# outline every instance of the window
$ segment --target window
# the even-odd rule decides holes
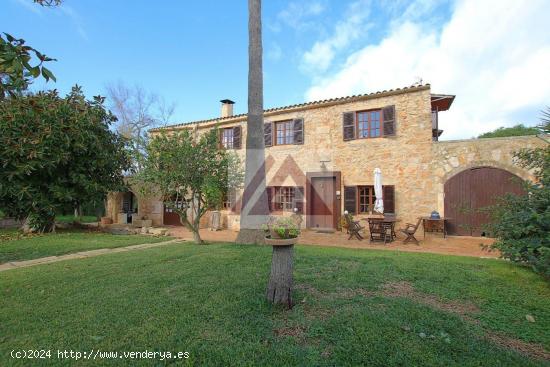
[[[224,210],[230,210],[232,206],[230,196],[228,193],[225,193],[222,199],[222,206]]]
[[[233,149],[234,147],[234,136],[233,132],[234,132],[233,128],[226,128],[222,130],[222,146],[227,149]]]
[[[275,123],[276,131],[276,145],[294,144],[294,140],[293,121],[289,120],[290,121],[284,121]]]
[[[374,206],[376,199],[374,188],[374,186],[362,185],[364,186],[344,186],[344,209],[350,213],[355,214],[363,214],[368,213],[372,210],[374,210]],[[384,209],[384,213],[395,213],[395,189],[393,185],[383,185],[382,189]]]
[[[373,210],[376,199],[374,191],[374,186],[359,186],[358,189],[359,200],[359,204],[358,213],[367,213],[372,210]]]
[[[295,191],[295,187],[275,187],[275,192],[273,204],[273,210],[278,211],[292,211],[294,207]]]
[[[372,111],[364,111],[358,112],[356,117],[357,125],[358,138],[373,138],[381,136],[381,110],[374,110]]]

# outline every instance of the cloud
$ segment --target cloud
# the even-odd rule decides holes
[[[63,3],[59,7],[62,13],[66,15],[73,23],[76,29],[78,34],[86,41],[90,40],[89,39],[88,35],[83,26],[82,18],[81,17],[75,9],[69,6],[64,3]]]
[[[311,28],[317,28],[319,24],[311,19],[312,18],[318,16],[324,12],[326,8],[325,1],[317,0],[312,1],[308,1],[290,2],[287,7],[280,11],[275,18],[275,20],[267,22],[267,27],[272,31],[276,33],[280,32],[283,24],[295,30],[300,31]]]
[[[318,73],[314,75],[312,84],[306,93],[306,99],[311,100],[357,93],[362,93],[410,85],[419,76],[432,85],[432,92],[456,94],[456,99],[450,111],[442,113],[440,119],[446,139],[471,137],[500,126],[508,126],[518,123],[535,123],[540,109],[550,102],[550,32],[546,32],[550,9],[544,0],[532,0],[528,2],[519,2],[512,0],[459,0],[455,4],[449,21],[439,30],[419,20],[418,11],[409,6],[411,15],[404,15],[400,22],[392,25],[387,36],[377,43],[369,45],[347,56],[345,63],[334,74]],[[521,112],[528,111],[529,121],[512,120]]]
[[[301,69],[307,72],[322,72],[327,70],[331,64],[335,56],[336,52],[346,47],[369,29],[369,25],[364,23],[370,12],[369,1],[360,0],[351,4],[346,11],[345,17],[335,25],[333,34],[329,37],[321,41],[316,42],[309,51],[303,54]]]
[[[70,19],[80,37],[86,41],[90,40],[89,39],[88,35],[84,28],[82,19],[79,13],[75,9],[63,2],[58,6],[48,7],[44,7],[40,5],[35,3],[31,0],[13,0],[17,3],[29,11],[42,17],[45,11],[51,10],[53,14],[62,15]],[[60,13],[56,11],[59,9]]]

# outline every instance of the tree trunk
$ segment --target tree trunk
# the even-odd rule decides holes
[[[193,240],[198,244],[203,244],[203,242],[201,238],[198,229],[197,231],[193,230],[192,232],[193,234]]]
[[[266,293],[267,300],[274,304],[287,306],[288,308],[292,308],[292,301],[293,273],[293,251],[294,245],[288,246],[273,246],[271,271]]]
[[[243,192],[239,234],[236,241],[238,243],[253,244],[263,243],[264,234],[261,226],[266,223],[268,211],[265,170],[265,148],[263,124],[263,86],[262,63],[261,14],[261,0],[249,0],[248,4],[249,10],[249,62],[248,85],[248,105],[245,174],[244,190]]]

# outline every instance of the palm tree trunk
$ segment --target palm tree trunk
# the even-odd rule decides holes
[[[261,9],[261,0],[249,0],[249,63],[248,86],[248,113],[246,146],[245,179],[240,222],[240,230],[236,242],[240,243],[253,244],[263,243],[264,233],[261,227],[267,221],[268,209],[265,170],[265,147],[263,127],[263,85],[262,62]]]

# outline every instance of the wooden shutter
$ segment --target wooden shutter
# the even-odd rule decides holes
[[[383,186],[383,195],[384,213],[395,213],[395,198],[394,187],[393,185],[389,185],[387,186]]]
[[[273,207],[272,203],[273,199],[273,195],[274,187],[271,187],[270,186],[266,187],[266,188],[268,203],[268,209],[270,212],[273,211]]]
[[[393,104],[392,106],[388,106],[383,108],[382,110],[383,120],[383,135],[386,136],[395,136],[396,134],[396,122],[395,107]]]
[[[223,133],[224,129],[219,129],[218,132],[219,132],[218,147],[219,149],[223,148]]]
[[[356,214],[357,208],[357,187],[355,186],[347,186],[345,187],[344,188],[344,210],[346,210],[351,214]]]
[[[230,209],[232,212],[236,212],[237,208],[236,197],[236,190],[234,189],[229,189],[227,193],[230,205]]]
[[[294,119],[294,120],[293,121],[294,145],[295,144],[303,144],[304,142],[304,126],[302,118]]]
[[[295,187],[295,192],[294,207],[298,209],[298,213],[303,214],[304,190],[304,188],[300,186],[301,187]]]
[[[266,147],[270,147],[273,145],[273,141],[272,123],[270,122],[265,122],[264,125],[264,139],[265,145]]]
[[[356,138],[355,125],[355,112],[346,112],[344,113],[343,114],[343,141],[352,140]]]
[[[233,148],[236,149],[240,149],[241,147],[241,126],[235,126],[237,127],[233,127]]]

